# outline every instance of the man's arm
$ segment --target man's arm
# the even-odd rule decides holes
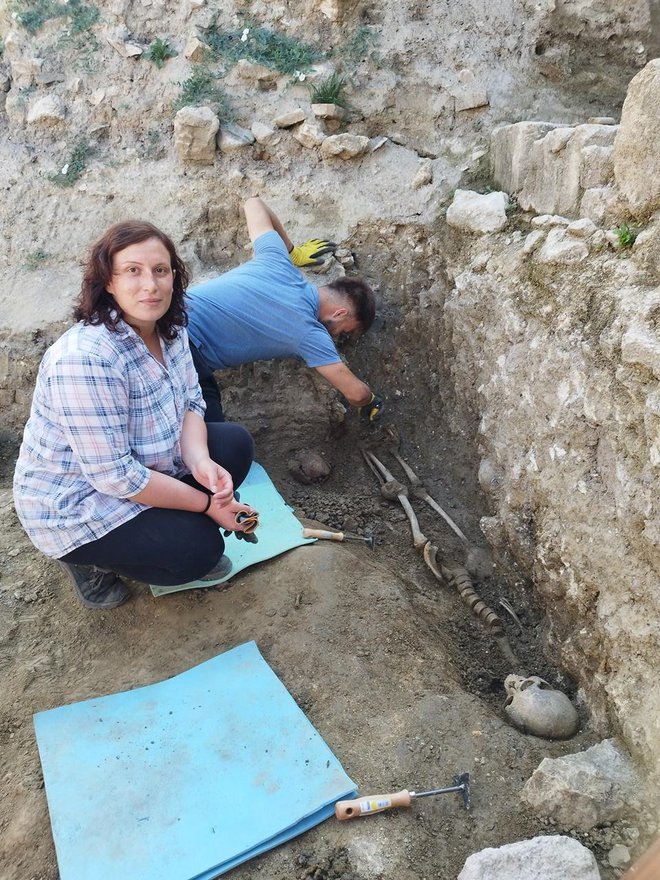
[[[369,403],[373,396],[371,389],[354,375],[346,365],[342,363],[333,364],[316,367],[317,372],[339,391],[348,401],[353,406],[360,407]]]
[[[292,250],[293,244],[287,235],[279,219],[270,209],[260,197],[253,197],[244,202],[244,211],[246,219],[248,232],[251,242],[254,242],[258,237],[266,232],[273,230],[278,234],[284,243],[288,252]]]

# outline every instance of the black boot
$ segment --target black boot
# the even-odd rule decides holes
[[[69,578],[79,599],[85,607],[93,609],[106,610],[114,609],[129,599],[131,594],[126,584],[115,573],[102,570],[93,566],[73,564],[58,560],[59,564]]]

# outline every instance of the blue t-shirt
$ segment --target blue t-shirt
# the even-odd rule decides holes
[[[254,241],[254,258],[214,279],[191,287],[187,292],[188,334],[208,365],[215,370],[259,360],[296,356],[302,358],[310,368],[341,362],[331,335],[318,319],[319,301],[317,289],[308,282],[292,263],[282,240],[275,231],[267,231]]]

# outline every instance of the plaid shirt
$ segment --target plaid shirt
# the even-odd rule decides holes
[[[17,515],[34,545],[48,556],[59,558],[78,547],[100,538],[146,509],[144,505],[128,500],[147,486],[151,469],[176,477],[189,473],[181,457],[180,440],[184,417],[189,410],[203,416],[204,404],[189,350],[186,330],[180,330],[176,339],[162,344],[165,367],[152,356],[139,336],[122,321],[115,333],[105,327],[77,323],[46,351],[39,370],[30,417],[26,425],[14,478],[14,498]]]

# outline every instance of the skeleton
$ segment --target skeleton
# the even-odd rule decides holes
[[[525,732],[548,739],[568,738],[576,733],[578,726],[578,715],[569,698],[563,693],[555,689],[545,680],[537,676],[526,677],[511,674],[506,677],[504,685],[508,696],[504,708],[505,713],[514,725]]]
[[[456,588],[462,599],[491,633],[507,661],[516,669],[519,663],[512,650],[505,634],[502,620],[478,595],[474,589],[470,576],[466,568],[451,562],[443,563],[438,561],[438,548],[432,544],[421,531],[418,520],[408,498],[408,489],[396,479],[383,463],[370,451],[363,449],[362,453],[368,465],[381,482],[381,494],[388,500],[392,501],[396,499],[400,502],[409,520],[415,549],[422,551],[425,562],[436,578],[441,581],[445,581]],[[438,512],[460,538],[466,546],[470,546],[468,540],[459,528],[428,493],[415,473],[396,453],[395,455],[412,484],[422,490],[417,494]]]
[[[409,500],[409,489],[397,480],[373,452],[363,449],[362,453],[367,464],[381,482],[381,494],[389,501],[398,500],[405,512],[410,524],[415,549],[422,551],[425,563],[437,579],[455,587],[463,601],[484,625],[494,639],[503,656],[513,669],[520,671],[520,662],[513,652],[505,634],[502,619],[480,597],[474,589],[469,572],[475,570],[490,574],[490,560],[485,550],[472,546],[466,536],[428,492],[415,473],[398,453],[399,440],[395,430],[390,429],[391,454],[396,458],[411,484],[414,495],[424,501],[438,513],[462,542],[467,551],[466,566],[443,559],[438,548],[422,533],[417,517]],[[505,712],[511,723],[528,733],[547,738],[565,738],[574,735],[578,727],[578,715],[568,697],[537,676],[524,676],[512,674],[505,679],[506,701]],[[510,605],[503,600],[500,604],[512,615],[521,630],[522,625]]]

